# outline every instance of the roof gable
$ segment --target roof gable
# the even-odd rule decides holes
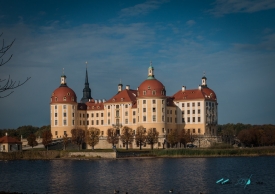
[[[21,144],[23,143],[15,138],[7,136],[4,136],[0,138],[0,143],[4,143],[15,144]]]
[[[105,102],[108,103],[119,103],[130,102],[134,102],[136,101],[137,91],[138,90],[126,89],[125,90],[121,90],[123,91],[117,93],[117,94],[107,101]]]

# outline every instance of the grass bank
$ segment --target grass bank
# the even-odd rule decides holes
[[[275,155],[275,150],[274,146],[269,148],[242,148],[222,149],[173,149],[155,150],[151,151],[150,154],[151,156],[160,157],[214,157],[241,156],[258,156],[271,155]]]

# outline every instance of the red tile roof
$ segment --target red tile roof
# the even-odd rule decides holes
[[[108,103],[119,103],[130,102],[135,103],[136,101],[137,92],[136,90],[128,89],[130,90],[125,89],[123,90],[122,91],[117,93],[117,94],[107,101],[105,102]]]
[[[91,111],[104,110],[104,102],[100,101],[102,102],[98,102],[93,99],[89,100],[91,101],[86,102],[87,108],[87,110]]]
[[[15,144],[21,144],[23,143],[15,138],[7,136],[4,136],[0,138],[0,143],[4,143]]]
[[[174,100],[178,101],[179,100],[190,100],[199,99],[212,100],[216,101],[217,100],[216,95],[214,91],[208,88],[201,88],[201,90],[199,89],[194,89],[182,91],[182,90],[179,91],[173,95],[174,99]]]

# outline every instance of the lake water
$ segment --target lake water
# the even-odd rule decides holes
[[[231,158],[168,158],[134,159],[104,160],[32,160],[0,161],[0,191],[4,191],[28,193],[109,193],[114,193],[114,189],[119,190],[119,193],[169,193],[169,189],[173,189],[174,193],[199,194],[200,192],[210,194],[232,194],[236,193],[259,194],[275,194],[275,157],[233,157]],[[230,178],[231,184],[220,185],[215,182],[222,178]],[[251,184],[245,187],[241,184],[241,180],[249,178],[252,173]],[[257,182],[263,182],[263,184],[257,184]]]

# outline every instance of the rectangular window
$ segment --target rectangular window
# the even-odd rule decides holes
[[[87,125],[89,125],[89,121],[87,119]]]
[[[66,113],[63,113],[63,117],[66,117]]]
[[[108,125],[110,125],[110,119],[108,119]]]
[[[66,125],[67,125],[67,121],[65,120],[63,120],[63,124]]]
[[[125,108],[128,108],[128,105],[126,103]]]
[[[110,109],[110,106],[108,106],[108,109]]]
[[[145,123],[146,119],[146,116],[143,116],[143,120]]]
[[[143,104],[146,104],[146,100],[143,100]]]
[[[198,132],[200,135],[201,131],[200,128],[198,128]]]
[[[191,111],[194,113],[192,114],[195,114],[195,110]]]
[[[198,102],[197,105],[200,106],[200,102]]]
[[[116,109],[119,109],[119,105],[116,105]]]
[[[66,105],[63,105],[63,109],[66,109]]]
[[[55,105],[55,109],[57,109],[57,105]]]
[[[108,112],[108,117],[110,117],[110,112]]]
[[[58,135],[58,131],[55,131],[55,135],[57,136]]]
[[[190,114],[190,110],[187,110],[187,114]]]
[[[72,125],[74,125],[74,120],[72,120]]]
[[[116,113],[116,117],[119,117],[119,111],[117,109]]]
[[[195,117],[193,117],[193,122],[195,122]]]
[[[172,124],[172,117],[170,117],[170,121]]]
[[[162,122],[164,122],[164,116],[162,116]]]
[[[170,110],[170,114],[172,114],[172,110]]]
[[[190,121],[190,117],[188,117],[187,120],[188,124]]]
[[[195,103],[192,103],[192,107],[195,107]]]
[[[177,115],[177,111],[175,109],[175,115]]]
[[[82,120],[79,121],[80,125],[82,124],[81,121]]]
[[[81,112],[80,114],[80,119],[81,117]]]
[[[193,133],[196,133],[195,130],[196,129],[193,129]]]
[[[116,124],[119,125],[119,119],[116,119]]]
[[[104,134],[104,131],[101,131],[101,136],[105,135]]]
[[[83,118],[85,118],[85,114],[83,114]]]
[[[167,114],[169,114],[169,110],[167,110]]]
[[[74,117],[74,113],[72,113],[72,117]]]
[[[164,100],[162,100],[162,104],[164,104]]]
[[[58,125],[58,121],[56,119],[55,121],[55,125]]]
[[[154,109],[151,111],[156,112],[156,108],[152,108]]]
[[[99,125],[99,120],[96,120],[96,125]]]
[[[100,114],[96,113],[96,117],[100,116],[98,115]]]
[[[55,113],[55,117],[57,117],[57,113]]]
[[[125,114],[125,116],[128,116],[128,111],[126,111]]]
[[[152,120],[155,121],[156,121],[156,115],[153,115],[153,116]]]
[[[185,123],[185,119],[183,117],[182,119],[182,123]]]
[[[128,119],[125,119],[125,124],[128,124]]]
[[[184,115],[184,111],[182,111],[183,116]]]
[[[89,114],[85,115],[88,117],[86,118],[89,118]]]
[[[162,114],[164,112],[164,108],[162,108]]]
[[[187,107],[190,107],[190,103],[187,103]]]
[[[135,124],[136,123],[136,119],[134,117],[133,119],[133,123]]]
[[[102,119],[101,121],[101,125],[104,125],[104,121]]]
[[[201,122],[200,117],[198,117],[198,122]]]
[[[184,103],[182,103],[182,107],[184,107]]]
[[[92,125],[94,125],[94,120],[92,120]]]
[[[167,117],[167,122],[169,122],[169,117]]]
[[[143,108],[143,112],[146,112],[146,108]]]
[[[162,132],[165,133],[164,127],[163,129],[162,127]]]
[[[177,118],[175,118],[175,123],[177,123]]]
[[[133,116],[137,115],[136,114],[135,110],[134,112],[133,110]]]
[[[92,112],[91,117],[94,117],[94,114]]]
[[[101,115],[102,118],[104,116],[102,112]]]
[[[156,104],[156,100],[152,100],[152,103],[155,104]]]
[[[198,114],[200,114],[200,109],[198,109]]]

